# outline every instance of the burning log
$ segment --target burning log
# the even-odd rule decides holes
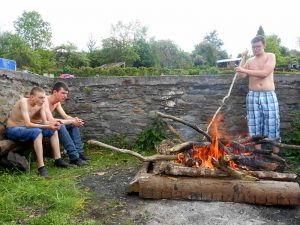
[[[247,180],[252,181],[258,181],[258,179],[257,178],[252,176],[253,175],[248,175],[229,166],[225,160],[221,157],[220,156],[219,160],[212,158],[212,162],[214,166],[215,166],[221,170],[228,173],[229,174],[233,177],[237,179]]]
[[[168,155],[173,154],[177,154],[186,150],[191,149],[193,145],[197,144],[197,142],[190,141],[188,142],[181,143],[175,146],[173,142],[173,147],[171,143],[167,143],[170,141],[165,140],[164,139],[158,147],[157,150],[158,153]]]
[[[187,167],[183,165],[176,163],[168,161],[160,161],[154,163],[152,173],[155,174],[163,174],[177,176],[200,177],[218,177],[222,178],[226,177],[230,177],[231,176],[227,173],[217,168],[212,169],[210,168]],[[258,178],[259,179],[268,180],[287,181],[291,182],[296,181],[297,175],[292,173],[281,173],[270,171],[251,171],[249,170],[244,172],[245,174],[253,176]]]
[[[270,171],[283,171],[285,165],[272,162],[266,162],[262,160],[262,157],[259,157],[255,155],[226,155],[225,154],[224,159],[228,164],[229,161],[233,161],[240,165],[246,166],[257,169],[262,169]]]

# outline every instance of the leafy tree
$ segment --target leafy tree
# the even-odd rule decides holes
[[[265,36],[265,34],[264,30],[262,26],[259,26],[259,28],[257,32],[256,37],[258,35]]]
[[[194,50],[192,53],[195,63],[195,59],[199,58],[199,56],[202,56],[204,64],[208,64],[210,66],[215,66],[216,62],[218,58],[218,51],[215,45],[215,44],[207,42],[208,41],[204,41],[197,45],[196,45]]]
[[[135,40],[134,45],[134,47],[139,57],[138,60],[135,61],[133,65],[136,67],[149,67],[154,66],[154,61],[152,57],[151,56],[151,48],[150,44],[144,39],[142,38],[138,40]]]
[[[268,35],[270,36],[266,36],[266,47],[265,51],[267,52],[271,52],[275,54],[277,63],[277,66],[287,65],[288,64],[287,57],[284,57],[281,52],[281,39],[276,35]]]
[[[214,30],[204,37],[204,41],[208,41],[207,42],[216,46],[217,50],[221,50],[221,46],[222,47],[224,43],[223,42],[218,36],[218,34],[216,30]]]
[[[88,58],[90,62],[90,66],[93,67],[98,67],[102,65],[103,64],[105,64],[105,60],[102,53],[102,50],[98,49],[94,49],[94,50],[88,52],[87,54],[87,58]]]
[[[18,68],[31,68],[31,70],[39,65],[37,64],[39,60],[38,56],[30,47],[23,38],[16,34],[14,34],[7,32],[3,32],[5,33],[0,33],[0,55],[5,58],[16,60]]]
[[[96,40],[92,37],[94,36],[90,35],[87,45],[87,46],[89,50],[89,52],[91,52],[95,50],[96,48]]]
[[[142,47],[138,45],[140,40],[146,40],[147,27],[141,25],[138,21],[125,24],[120,21],[116,24],[111,26],[111,37],[102,40],[102,47],[101,52],[102,56],[106,58],[106,63],[119,62],[125,62],[127,66],[131,66],[135,63],[139,61],[139,55],[137,51],[142,50],[136,46]]]
[[[64,69],[65,66],[69,65],[70,60],[71,56],[71,54],[77,50],[77,48],[74,44],[70,43],[66,44],[64,44],[56,47],[53,49],[54,53],[54,57],[55,63],[58,68]]]
[[[137,53],[132,44],[133,43],[128,43],[119,41],[113,37],[102,40],[102,45],[103,47],[101,51],[102,55],[105,59],[104,63],[123,62],[124,62],[129,66],[133,65],[134,62],[139,59],[139,57]]]
[[[161,40],[157,41],[153,40],[151,42],[152,56],[155,60],[155,66],[162,67],[166,67],[172,69],[177,68],[181,68],[185,65],[191,64],[191,61],[189,57],[186,56],[188,55],[181,50],[180,51],[179,47],[170,40]]]
[[[50,25],[49,23],[44,21],[39,13],[35,11],[32,11],[28,12],[24,11],[21,17],[20,17],[14,22],[14,26],[18,34],[27,41],[27,42],[33,49],[40,48],[46,48],[51,46],[51,39],[52,35]]]
[[[36,49],[34,52],[38,55],[38,59],[37,63],[38,65],[36,69],[37,70],[36,72],[40,74],[47,73],[54,71],[56,71],[56,67],[53,59],[54,57],[54,53],[52,50],[44,49]]]

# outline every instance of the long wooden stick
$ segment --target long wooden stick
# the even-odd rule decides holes
[[[178,156],[176,155],[158,155],[160,154],[149,156],[144,156],[138,153],[131,150],[125,149],[121,149],[104,143],[97,141],[93,140],[89,140],[87,143],[110,149],[115,151],[132,155],[145,162],[155,161],[166,160],[174,160],[178,159]]]
[[[178,137],[181,142],[186,142],[186,141],[182,136],[172,125],[167,123],[167,125],[170,131],[177,137]]]
[[[204,136],[211,142],[212,139],[211,139],[210,135],[209,135],[204,131],[201,129],[196,125],[190,123],[174,116],[168,115],[157,111],[156,114],[161,117],[171,119],[175,121],[179,122],[188,126],[195,130]]]
[[[222,100],[221,104],[215,113],[212,119],[207,127],[206,133],[209,133],[209,130],[216,117],[222,108],[225,103],[225,100],[230,97],[231,92],[236,79],[238,75],[236,72],[235,74],[231,84],[227,94]],[[244,54],[239,64],[239,66],[243,64],[246,57]]]

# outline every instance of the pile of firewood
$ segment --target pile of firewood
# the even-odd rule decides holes
[[[198,176],[216,177],[219,176],[230,176],[239,179],[254,180],[263,179],[286,180],[295,180],[298,175],[287,173],[283,173],[287,166],[286,160],[277,154],[273,153],[272,149],[258,149],[254,146],[261,144],[266,144],[279,147],[286,147],[299,150],[300,146],[292,145],[288,145],[276,142],[263,136],[259,136],[249,137],[234,141],[230,141],[223,138],[217,139],[199,128],[199,127],[181,119],[176,117],[158,112],[155,112],[157,116],[184,124],[199,132],[207,140],[198,142],[194,141],[186,141],[169,123],[168,126],[173,134],[174,133],[181,142],[177,144],[168,139],[163,141],[157,148],[158,154],[150,156],[145,156],[133,151],[125,149],[121,149],[93,140],[88,141],[88,143],[111,149],[120,152],[130,154],[146,162],[156,162],[154,165],[154,173],[158,173],[171,175]],[[218,155],[214,152],[217,147]],[[207,162],[210,166],[207,167]]]

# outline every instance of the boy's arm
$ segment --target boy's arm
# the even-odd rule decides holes
[[[24,120],[25,126],[29,128],[48,128],[53,130],[57,130],[57,126],[56,126],[53,124],[39,124],[31,122],[30,117],[28,112],[28,108],[26,99],[22,99],[20,103],[20,108],[22,116]],[[43,121],[43,123],[46,123],[45,117],[43,118],[41,113],[41,117]],[[42,113],[43,109],[42,108],[44,107],[42,107],[40,112]]]
[[[237,72],[238,76],[240,79],[244,79],[247,78],[248,74],[244,72],[239,72],[237,69],[237,68],[241,67],[245,69],[248,69],[249,62],[248,60],[245,64],[236,68],[236,72]]]
[[[248,53],[248,49],[246,49],[242,54],[242,58],[240,63],[238,67],[247,68],[248,68],[249,62],[249,60],[246,61],[246,60]],[[248,75],[247,73],[238,72],[236,69],[236,73],[237,73],[239,78],[241,79],[245,79]]]
[[[267,56],[267,61],[266,61],[262,70],[252,70],[245,68],[236,68],[238,69],[237,72],[247,73],[250,76],[262,78],[264,78],[268,76],[273,73],[273,72],[275,68],[276,62],[276,58],[274,54],[273,53],[269,53]]]
[[[84,125],[84,124],[83,120],[80,119],[76,117],[75,118],[68,115],[66,113],[62,107],[60,101],[57,105],[56,110],[63,119],[63,120],[60,121],[64,124],[74,124],[72,125],[77,126],[79,127]]]

